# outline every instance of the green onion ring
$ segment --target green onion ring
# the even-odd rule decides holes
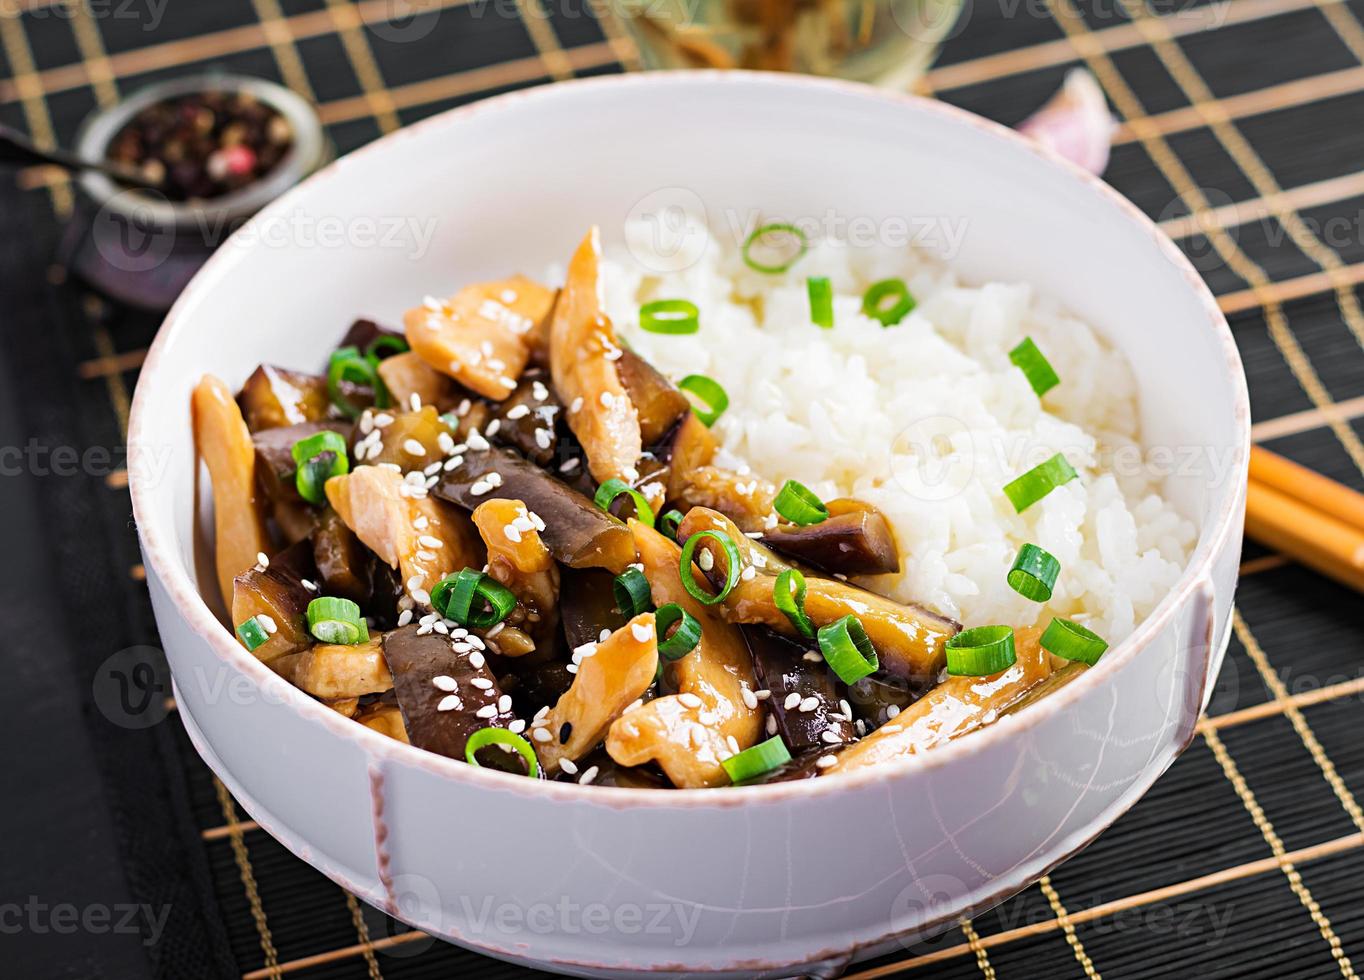
[[[690,536],[683,546],[680,561],[680,578],[688,594],[704,605],[718,604],[732,591],[739,581],[741,560],[737,547],[727,533],[705,529]],[[727,562],[726,579],[722,588],[712,596],[694,580],[692,564],[693,555],[701,541],[707,538],[715,540],[725,552]]]
[[[516,599],[513,593],[486,573],[466,567],[456,575],[443,578],[431,591],[431,602],[434,609],[444,617],[466,626],[482,629],[490,628],[505,619],[515,607]]]
[[[408,352],[410,348],[406,340],[398,336],[383,334],[372,340],[365,350],[365,358],[373,365],[377,367],[378,362],[390,356]]]
[[[1035,602],[1046,602],[1050,600],[1061,567],[1059,561],[1046,550],[1029,543],[1022,546],[1007,576],[1007,582],[1014,591]]]
[[[807,589],[805,578],[799,570],[791,568],[782,572],[776,579],[773,596],[776,607],[786,616],[801,635],[813,638],[816,634],[815,627],[804,610],[804,605]]]
[[[644,574],[638,568],[628,568],[613,580],[613,591],[618,611],[628,619],[648,611],[653,606],[650,586]]]
[[[1021,369],[1037,396],[1040,397],[1061,382],[1058,375],[1032,339],[1028,337],[1010,351],[1009,358],[1012,363]]]
[[[1019,514],[1048,495],[1051,491],[1077,477],[1077,473],[1062,454],[1058,453],[1043,463],[1037,466],[1004,486],[1003,491]]]
[[[651,333],[670,335],[683,335],[696,333],[699,329],[699,310],[695,304],[685,299],[663,299],[644,304],[639,311],[640,328]]]
[[[826,277],[808,277],[807,282],[807,290],[809,299],[811,320],[816,325],[826,329],[834,327],[833,294],[830,278]]]
[[[526,762],[528,770],[526,775],[531,778],[537,778],[541,772],[538,759],[531,744],[521,736],[499,727],[489,727],[474,732],[466,742],[465,758],[468,763],[476,767],[482,767],[477,758],[477,752],[494,744],[507,745],[514,749]]]
[[[374,366],[362,356],[354,346],[339,348],[330,357],[327,374],[327,390],[332,403],[349,418],[356,419],[362,414],[362,408],[351,403],[342,392],[341,385],[343,381],[369,387],[378,393],[379,379]]]
[[[807,236],[796,226],[788,223],[773,223],[758,227],[746,238],[741,250],[743,260],[748,267],[756,271],[767,274],[779,274],[788,270],[808,251],[809,245]],[[771,234],[783,233],[794,236],[799,246],[796,254],[783,263],[772,265],[761,262],[752,257],[751,249],[761,239]]]
[[[671,540],[676,540],[678,527],[685,516],[678,509],[670,509],[659,518],[657,524],[657,529]]]
[[[305,612],[309,633],[319,641],[327,644],[353,645],[369,641],[368,628],[358,605],[349,599],[334,597],[319,597],[310,602]]]
[[[708,427],[712,426],[729,406],[729,399],[726,391],[719,383],[706,375],[692,374],[683,378],[677,385],[680,390],[694,394],[704,402],[704,408],[693,402],[693,411],[702,422]]]
[[[682,658],[698,646],[702,635],[702,628],[698,620],[676,603],[670,603],[658,608],[655,614],[655,622],[659,656],[665,661],[675,661]],[[671,636],[667,635],[668,631],[674,624],[678,624]]]
[[[807,526],[821,523],[829,517],[829,511],[819,497],[801,483],[793,480],[787,480],[776,494],[773,505],[777,513],[798,526]]]
[[[319,504],[325,502],[324,485],[329,477],[347,474],[349,469],[346,441],[339,433],[327,430],[296,441],[291,448],[291,455],[297,467],[295,481],[298,492],[308,503]]]
[[[826,662],[845,684],[853,684],[879,670],[879,659],[860,621],[850,614],[820,628],[817,635],[820,648]]]
[[[994,625],[978,627],[962,631],[946,642],[946,658],[948,674],[955,676],[986,676],[996,674],[1012,666],[1016,660],[1014,633],[1012,627]]]
[[[738,785],[754,780],[782,766],[791,760],[791,755],[780,736],[774,736],[722,761],[722,765],[734,785]]]
[[[652,509],[643,495],[618,478],[612,478],[601,484],[594,496],[594,504],[607,513],[616,499],[623,494],[629,496],[633,502],[635,510],[635,519],[652,528],[655,524],[655,517]]]
[[[879,281],[869,287],[863,297],[862,311],[865,315],[882,323],[885,328],[896,325],[918,305],[904,281],[895,277]],[[885,306],[885,300],[892,297],[896,300],[889,306]]]
[[[236,627],[236,634],[249,651],[254,651],[269,640],[270,635],[256,615]]]
[[[1108,643],[1096,634],[1070,620],[1054,618],[1044,631],[1039,641],[1042,648],[1055,655],[1068,660],[1081,662],[1093,667],[1108,647]]]

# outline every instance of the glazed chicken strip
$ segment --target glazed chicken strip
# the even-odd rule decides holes
[[[654,613],[642,613],[595,646],[591,653],[582,657],[572,684],[532,734],[541,763],[549,774],[558,773],[562,759],[579,760],[603,740],[613,722],[654,683],[658,660]]]
[[[998,674],[982,677],[950,677],[880,728],[834,755],[836,763],[820,770],[819,776],[837,775],[910,757],[985,726],[1027,695],[1034,686],[1045,681],[1052,672],[1052,657],[1039,645],[1040,629],[1031,628],[1016,631],[1015,642],[1017,657],[1015,664]]]
[[[281,657],[272,664],[277,673],[296,686],[318,698],[331,699],[356,698],[363,695],[383,693],[393,688],[393,679],[384,657],[381,637],[374,637],[367,642],[355,645],[319,644],[303,652]]]
[[[410,740],[400,708],[395,704],[386,704],[377,702],[367,707],[359,709],[354,717],[357,722],[396,740],[410,744]]]
[[[404,315],[406,337],[412,350],[434,369],[455,379],[466,387],[495,402],[506,398],[514,388],[530,356],[527,335],[548,315],[554,302],[554,291],[521,276],[467,286],[445,301],[430,298]]]
[[[640,417],[619,376],[616,361],[623,355],[611,323],[603,311],[599,266],[601,258],[599,231],[594,226],[583,240],[569,263],[566,284],[554,309],[550,333],[550,368],[559,399],[567,406],[567,422],[586,453],[590,473],[599,484],[613,478],[632,481],[642,449]]]
[[[609,755],[621,765],[636,766],[654,760],[677,786],[687,788],[725,785],[730,781],[720,762],[755,743],[762,729],[762,715],[755,698],[746,699],[744,692],[755,689],[752,659],[742,633],[714,610],[697,602],[685,591],[680,578],[680,550],[675,543],[635,520],[630,524],[641,563],[656,605],[676,603],[698,620],[703,632],[699,645],[689,653],[666,667],[669,680],[679,693],[658,698],[624,714],[610,728],[606,744]]]
[[[485,502],[474,510],[472,517],[487,549],[487,573],[515,595],[518,605],[489,640],[504,656],[514,657],[525,655],[541,646],[548,647],[557,630],[559,578],[558,566],[538,534],[544,523],[519,500],[499,498]]]
[[[957,623],[921,608],[904,605],[844,582],[807,573],[805,611],[816,627],[822,627],[852,613],[861,622],[877,652],[884,670],[925,685],[935,680],[945,661],[945,642],[961,629]],[[739,581],[720,606],[733,623],[763,624],[789,637],[799,635],[790,620],[776,606],[773,593],[777,575],[791,566],[741,532],[726,516],[707,508],[695,507],[685,517],[678,528],[678,539],[682,541],[703,530],[721,531],[734,542],[744,568]],[[697,549],[698,561],[703,550],[709,555],[710,568],[705,573],[713,585],[723,582],[728,568],[725,553],[713,539],[705,538]]]
[[[771,483],[751,474],[740,474],[732,470],[706,465],[679,475],[680,482],[674,494],[684,512],[694,507],[701,507],[716,511],[726,516],[743,532],[761,532],[767,527],[770,515],[774,515],[773,502],[778,489]]]
[[[256,565],[260,554],[268,553],[271,548],[259,500],[255,474],[256,454],[252,438],[238,405],[228,387],[216,377],[205,375],[194,389],[192,396],[192,418],[196,451],[208,468],[214,506],[216,568],[221,597],[229,610],[233,602],[235,577]]]
[[[467,567],[481,568],[484,562],[483,548],[468,517],[458,509],[430,496],[413,497],[400,475],[387,467],[361,466],[350,473],[329,479],[325,488],[328,501],[355,535],[391,568],[397,569],[406,590],[419,605],[430,606],[430,589],[445,576]]]

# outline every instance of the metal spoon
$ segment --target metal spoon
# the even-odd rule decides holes
[[[54,165],[70,171],[97,171],[122,185],[159,191],[160,185],[148,179],[133,169],[113,162],[88,160],[61,149],[45,149],[37,147],[23,134],[9,127],[0,125],[0,164],[17,164],[21,165],[44,164]]]

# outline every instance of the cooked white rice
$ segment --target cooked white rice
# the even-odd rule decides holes
[[[871,578],[862,583],[899,600],[918,602],[970,625],[1001,623],[1024,627],[1060,614],[1085,623],[1114,643],[1129,634],[1176,581],[1195,539],[1194,527],[1159,495],[1159,485],[1132,457],[1139,437],[1135,387],[1128,364],[1090,328],[1033,295],[1027,284],[962,285],[943,263],[909,249],[851,248],[820,242],[786,275],[763,275],[746,268],[737,251],[712,239],[696,263],[681,271],[654,273],[668,264],[641,254],[638,234],[630,251],[613,251],[605,270],[607,308],[621,337],[673,380],[695,372],[711,376],[727,389],[731,405],[714,429],[725,447],[721,465],[746,466],[770,481],[799,480],[826,499],[844,495],[873,503],[891,519],[902,559],[902,575]],[[1018,550],[1026,541],[1042,546],[1060,561],[1062,570],[1053,599],[1042,607],[1011,590],[1005,579]],[[1002,492],[1004,484],[1057,452],[1062,452],[1081,475],[1019,515]],[[890,330],[860,313],[860,297],[869,284],[893,275],[906,280],[919,306]],[[700,331],[690,336],[657,335],[638,328],[638,307],[649,300],[680,297],[692,300],[700,310]],[[1007,353],[1028,335],[1037,342],[1062,379],[1040,402]],[[835,327],[826,331],[811,325],[805,279],[828,275],[834,287]]]

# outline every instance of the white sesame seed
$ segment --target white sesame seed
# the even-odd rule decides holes
[[[520,530],[513,524],[509,524],[504,526],[503,530],[504,534],[510,541],[519,543],[523,539]]]
[[[901,710],[899,706],[893,704],[888,706],[886,710],[887,719],[890,720],[896,718],[900,714]]]
[[[550,709],[548,705],[544,705],[538,710],[533,717],[533,722],[540,722],[547,719]]]
[[[837,764],[837,758],[832,755],[827,755],[825,756],[821,756],[816,762],[816,766],[821,769],[827,769]]]
[[[471,679],[470,683],[474,686],[482,690],[491,690],[494,685],[493,681],[486,678],[478,677]]]
[[[769,715],[766,722],[766,728],[767,734],[772,735],[776,734],[777,730],[777,722],[775,716]]]
[[[419,531],[427,528],[429,524],[429,520],[426,515],[422,514],[417,516],[412,522],[413,527]]]
[[[470,485],[470,493],[474,496],[481,496],[486,494],[492,490],[492,485],[485,480],[479,480]]]
[[[500,385],[508,390],[513,390],[516,388],[516,384],[515,380],[509,377],[502,377],[498,379]]]
[[[566,773],[570,775],[576,775],[578,771],[577,765],[571,759],[565,758],[560,761],[560,768]]]
[[[647,624],[641,623],[637,623],[632,626],[631,631],[636,640],[642,643],[648,641],[654,634],[654,630],[650,629]]]
[[[572,414],[576,414],[581,410],[584,400],[580,395],[574,399],[569,408],[569,412]]]
[[[740,574],[741,581],[750,581],[756,577],[756,569],[751,565],[743,568]]]
[[[751,689],[746,688],[742,688],[742,698],[747,708],[754,711],[758,706],[758,700]]]
[[[469,653],[468,659],[471,666],[477,669],[482,669],[485,665],[486,661],[484,655],[476,650]]]
[[[415,554],[415,558],[420,561],[427,562],[432,562],[437,560],[437,555],[433,552],[425,550],[418,550]]]
[[[404,627],[410,624],[413,618],[413,611],[410,609],[406,609],[401,612],[397,620],[398,627]]]
[[[506,419],[513,421],[526,417],[530,414],[530,406],[525,404],[517,404],[507,411],[505,415]]]
[[[526,729],[526,724],[524,720],[518,719],[514,719],[508,726],[509,731],[514,734],[520,734]]]
[[[456,694],[450,694],[440,700],[437,706],[437,710],[441,712],[445,712],[459,709],[463,705],[461,700]]]
[[[840,708],[842,713],[846,718],[850,719],[854,716],[849,702],[845,699],[840,699]]]
[[[457,690],[457,684],[456,680],[448,675],[438,675],[432,678],[432,683],[437,689],[448,692],[453,692]]]
[[[803,660],[813,663],[821,663],[824,659],[820,653],[815,651],[807,651],[803,656]]]
[[[489,449],[491,444],[475,428],[468,433],[467,440],[467,447],[479,451],[485,451]]]
[[[598,643],[603,642],[609,638],[611,634],[611,630],[608,628],[604,628],[599,632]]]
[[[537,380],[532,383],[532,395],[538,401],[544,401],[548,396],[548,391],[545,385],[541,381]]]
[[[532,732],[531,736],[534,741],[542,743],[546,743],[552,741],[553,737],[547,728],[537,727]]]
[[[409,591],[414,601],[423,605],[430,605],[430,594],[425,589],[414,589]]]
[[[262,570],[269,567],[270,561],[268,556],[263,552],[257,552],[257,564]]]
[[[828,744],[837,744],[841,742],[841,738],[839,734],[832,729],[826,729],[821,733],[820,737],[822,741]]]
[[[799,706],[802,699],[798,692],[791,692],[784,701],[784,708],[787,710],[791,710]]]
[[[378,428],[383,428],[392,424],[395,420],[391,414],[385,412],[377,414],[374,418],[374,425]]]
[[[489,472],[485,477],[490,486],[496,488],[502,486],[503,482],[503,478],[500,473],[494,472]]]
[[[257,620],[267,633],[273,635],[278,631],[278,626],[274,619],[266,614],[258,614]]]
[[[694,709],[702,707],[703,702],[698,696],[689,692],[679,694],[678,698],[679,702],[685,706]]]
[[[549,430],[541,428],[536,428],[534,438],[539,449],[549,449],[552,444],[552,434]]]
[[[709,550],[702,550],[697,559],[697,563],[703,571],[711,571],[714,567],[714,557]]]
[[[578,671],[578,664],[574,663],[570,663],[572,664],[566,665],[565,669],[571,674],[576,674]]]
[[[374,426],[373,413],[367,408],[361,416],[359,423],[359,428],[362,435],[367,436],[373,431]]]
[[[760,701],[764,701],[770,698],[772,692],[768,689],[754,690],[755,697]]]
[[[512,700],[510,695],[502,694],[497,701],[497,707],[500,712],[509,712],[512,708]]]
[[[476,716],[482,718],[491,718],[496,716],[498,712],[496,704],[488,704],[479,708],[475,713]]]
[[[593,782],[599,772],[599,768],[594,765],[587,770],[579,777],[578,782],[583,785],[587,785]]]
[[[315,592],[319,591],[319,586],[314,582],[303,577],[300,582],[308,591]]]
[[[580,460],[576,458],[573,458],[568,460],[560,466],[560,472],[568,473],[577,468],[580,464]]]
[[[820,704],[818,697],[810,696],[803,699],[799,705],[799,711],[807,713],[816,710]]]
[[[422,574],[415,574],[407,580],[406,585],[407,589],[411,591],[421,587],[424,583],[426,577]]]
[[[484,434],[489,437],[494,436],[500,430],[501,424],[501,419],[494,419],[486,425]]]

